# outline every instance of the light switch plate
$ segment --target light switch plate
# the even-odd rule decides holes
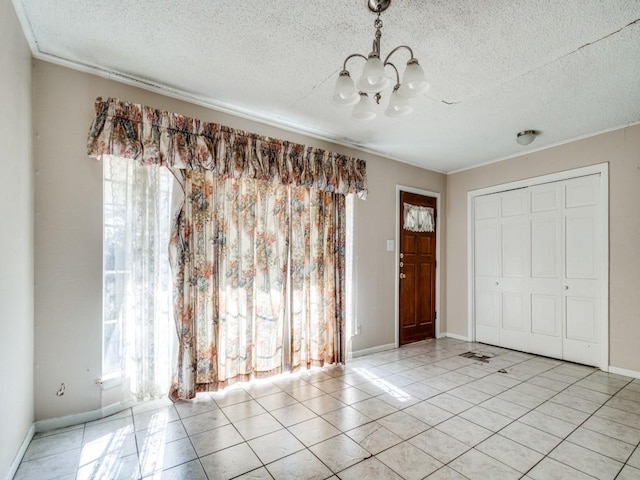
[[[387,251],[394,251],[394,240],[387,240]]]

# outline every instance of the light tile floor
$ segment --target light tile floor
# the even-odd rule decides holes
[[[352,360],[345,366],[334,366],[237,386],[214,394],[199,394],[194,401],[172,404],[165,400],[141,404],[106,419],[35,435],[14,478],[25,479],[263,479],[488,479],[640,479],[640,381],[579,365],[483,345],[442,338]],[[487,364],[458,355],[470,350],[491,356]]]

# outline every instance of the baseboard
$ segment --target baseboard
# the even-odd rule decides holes
[[[352,358],[356,358],[361,356],[368,355],[385,351],[392,349],[397,348],[397,346],[394,342],[390,344],[387,344],[369,348],[356,351],[352,352]]]
[[[465,336],[452,333],[446,333],[442,336],[447,336],[445,337],[468,342],[470,341],[468,337]]]
[[[613,366],[609,366],[608,368],[608,372],[629,377],[640,379],[640,372],[638,371],[631,370]]]
[[[39,433],[84,423],[101,419],[114,414],[131,407],[137,404],[137,401],[130,401],[110,405],[96,410],[49,419],[41,420],[35,422],[35,431]]]
[[[16,474],[23,457],[35,433],[35,423],[32,423],[12,463],[6,476],[6,480],[12,480]]]
[[[396,348],[398,347],[395,343],[387,344],[369,348],[351,352],[347,356],[347,360],[353,359],[359,357],[376,353],[378,353]],[[442,332],[437,335],[437,338],[442,338],[446,337],[464,341],[469,341],[468,337],[463,336],[451,333]]]

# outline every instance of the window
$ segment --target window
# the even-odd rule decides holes
[[[103,381],[123,380],[128,383],[132,392],[140,399],[158,396],[167,391],[173,359],[172,355],[175,332],[172,315],[172,287],[168,253],[171,217],[171,203],[174,178],[167,169],[159,167],[140,167],[130,160],[107,156],[104,161],[103,260]]]
[[[122,351],[122,326],[124,307],[124,289],[128,272],[124,264],[124,248],[126,228],[126,195],[115,193],[126,191],[127,180],[126,173],[119,178],[118,172],[111,167],[111,159],[106,159],[104,173],[104,207],[103,216],[104,222],[103,239],[104,271],[103,286],[103,366],[102,370],[103,378],[108,378],[120,374],[120,359]],[[117,265],[116,259],[120,260]]]

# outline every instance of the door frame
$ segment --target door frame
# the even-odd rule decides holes
[[[595,174],[600,174],[601,230],[602,247],[600,256],[601,286],[600,295],[601,299],[600,352],[599,368],[604,371],[609,371],[609,250],[609,197],[608,162],[593,165],[501,184],[470,191],[467,194],[467,301],[468,309],[467,340],[474,342],[476,338],[474,311],[475,313],[474,296],[475,286],[474,282],[475,274],[474,248],[475,242],[474,234],[475,204],[475,197],[519,188],[523,188]]]
[[[436,312],[435,331],[435,338],[440,338],[444,336],[440,331],[440,320],[441,316],[440,307],[440,273],[441,267],[440,256],[441,234],[440,230],[441,218],[441,197],[440,193],[430,191],[412,187],[396,184],[395,218],[394,249],[393,248],[395,269],[394,292],[395,292],[394,303],[395,307],[394,311],[395,327],[395,346],[399,347],[399,262],[399,258],[400,202],[400,191],[436,198],[436,251],[435,308]]]

